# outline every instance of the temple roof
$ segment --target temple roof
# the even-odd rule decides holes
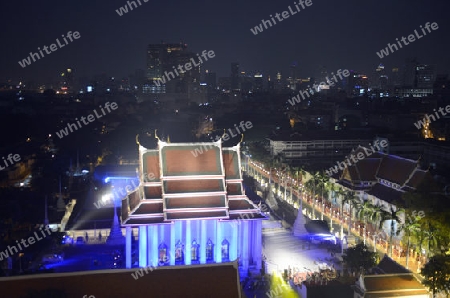
[[[377,173],[377,178],[386,180],[398,184],[402,186],[408,181],[414,171],[418,166],[417,160],[415,161],[391,155],[386,155],[382,160],[379,169]]]
[[[133,297],[137,298],[144,297],[215,297],[219,298],[242,297],[241,287],[239,283],[239,274],[237,261],[234,262],[202,265],[147,267],[145,268],[102,270],[61,273],[38,274],[8,277],[0,277],[0,286],[2,290],[2,297],[31,297],[30,292],[41,297],[50,297],[48,290],[51,289],[65,297]],[[43,291],[47,291],[45,296]]]
[[[402,196],[404,192],[400,190],[397,190],[393,188],[377,183],[370,189],[367,193],[383,200],[384,201],[389,203],[400,202],[402,201]]]
[[[122,226],[128,226],[161,223],[169,223],[175,220],[204,219],[218,219],[225,220],[241,218],[246,219],[265,219],[266,217],[256,205],[246,196],[243,188],[240,157],[240,145],[223,148],[221,140],[216,142],[196,143],[170,143],[159,141],[157,149],[148,149],[139,145],[139,159],[140,183],[138,188],[134,191],[129,193],[122,202]]]
[[[410,271],[398,263],[396,262],[385,254],[381,261],[379,263],[374,269],[380,274],[392,274],[407,273],[411,273],[411,271]]]
[[[398,273],[396,274],[391,274],[369,275],[361,276],[358,282],[359,286],[357,286],[356,291],[368,298],[389,297],[421,297],[428,294],[427,289],[416,279],[412,273],[404,273],[402,274]],[[363,286],[364,291],[362,294],[361,287]]]
[[[362,190],[371,195],[390,203],[397,202],[401,202],[403,193],[413,191],[417,188],[427,175],[430,175],[428,171],[420,169],[418,161],[378,152],[375,152],[361,160],[354,164],[345,168],[341,173],[339,183],[356,191]],[[359,152],[365,152],[361,146],[351,152],[355,155]]]

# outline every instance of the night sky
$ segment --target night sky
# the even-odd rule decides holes
[[[115,10],[127,3],[123,0],[99,1],[53,1],[28,1],[16,0],[3,2],[0,12],[1,36],[0,83],[10,79],[22,79],[43,82],[54,79],[61,70],[71,66],[78,76],[90,76],[103,73],[120,78],[146,66],[146,46],[151,43],[184,41],[191,51],[213,50],[217,56],[205,64],[205,68],[217,72],[218,76],[230,76],[230,62],[238,61],[244,70],[260,70],[265,74],[274,75],[278,69],[287,77],[290,63],[297,62],[300,76],[304,77],[316,74],[320,66],[326,66],[329,72],[346,68],[370,74],[381,61],[388,68],[402,65],[406,57],[416,56],[421,63],[436,64],[438,73],[450,73],[450,33],[448,16],[450,1],[446,0],[403,0],[359,1],[313,0],[311,6],[255,36],[249,30],[271,15],[294,6],[294,1],[243,0],[239,1],[206,1],[150,0],[124,15],[120,17]],[[412,34],[427,22],[438,22],[439,29],[391,54],[386,58],[380,59],[375,53],[397,39]],[[82,37],[23,68],[17,62],[27,57],[31,51],[36,52],[38,47],[48,46],[68,31],[78,31]]]

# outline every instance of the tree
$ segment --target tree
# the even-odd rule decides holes
[[[395,230],[395,222],[400,222],[399,214],[404,213],[404,209],[402,208],[394,209],[393,205],[392,207],[391,205],[390,212],[383,210],[381,214],[380,227],[381,228],[383,223],[386,221],[390,220],[391,221],[390,225],[389,246],[390,246],[389,255],[392,259],[392,253],[393,247],[392,242],[394,234],[398,235]]]
[[[379,203],[377,203],[374,207],[373,211],[372,220],[375,224],[375,226],[376,234],[375,232],[373,236],[374,238],[374,252],[376,252],[376,244],[377,238],[380,238],[381,236],[380,232],[381,222],[382,215],[384,211],[383,205],[382,205]]]
[[[449,281],[450,279],[450,256],[446,255],[435,255],[425,265],[421,270],[421,274],[423,275],[424,279],[422,283],[427,286],[432,292],[434,298],[438,292],[442,291],[449,295],[450,291]]]
[[[428,222],[428,229],[424,231],[426,237],[428,241],[428,252],[427,254],[428,258],[430,257],[432,248],[436,247],[438,243],[437,232],[437,230],[433,224],[429,221]]]
[[[358,203],[357,207],[359,218],[363,220],[364,224],[364,228],[363,234],[364,232],[363,239],[363,243],[366,244],[366,231],[367,219],[372,219],[374,215],[375,211],[375,206],[368,200],[367,200],[362,203]]]
[[[318,199],[318,195],[317,192],[320,181],[320,173],[317,171],[318,172],[314,173],[311,179],[313,180],[314,193],[313,200],[313,216],[314,214],[316,200],[316,196]]]
[[[411,217],[405,218],[405,223],[404,223],[400,226],[400,230],[405,232],[405,236],[407,237],[406,258],[406,268],[409,269],[408,265],[409,261],[410,242],[411,234],[416,232],[420,230],[420,221],[422,217],[418,215],[414,215]]]
[[[316,173],[312,175],[311,179],[310,179],[305,183],[305,187],[307,187],[312,194],[312,219],[315,219],[315,202],[317,186],[318,178],[319,175],[317,171]]]
[[[329,184],[328,182],[327,192],[329,192],[328,199],[329,197],[330,209],[330,227],[333,232],[333,207],[336,203],[336,197],[335,199],[336,193],[336,186],[335,184],[330,182]]]
[[[365,270],[369,270],[377,264],[377,254],[370,251],[366,245],[360,243],[355,246],[347,249],[346,249],[343,256],[343,260],[351,270],[355,271],[359,271],[361,268]]]
[[[340,201],[340,210],[341,224],[340,235],[341,239],[343,238],[343,234],[344,216],[344,203],[343,199],[345,195],[345,191],[341,188],[339,188],[337,192],[338,197],[339,195]]]
[[[351,233],[352,220],[353,208],[355,206],[360,202],[358,197],[355,195],[354,191],[347,191],[344,196],[343,201],[344,204],[349,204],[350,208],[349,212],[350,212],[349,220],[349,224],[348,235],[352,234]]]
[[[321,192],[321,196],[322,208],[321,220],[323,220],[324,214],[324,189],[326,192],[327,182],[329,181],[329,177],[324,173],[317,172],[316,174],[317,176],[317,185]]]

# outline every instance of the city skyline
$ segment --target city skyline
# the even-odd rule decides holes
[[[2,21],[6,43],[0,61],[0,81],[23,79],[33,81],[53,79],[61,70],[70,67],[76,70],[76,76],[91,76],[102,73],[120,78],[125,77],[137,69],[144,69],[146,64],[146,49],[149,44],[182,42],[188,44],[188,50],[195,53],[210,48],[217,56],[204,68],[217,73],[218,77],[230,76],[230,63],[239,62],[243,70],[260,70],[265,75],[273,75],[280,70],[285,78],[289,73],[289,66],[296,61],[300,77],[314,76],[320,67],[325,67],[328,71],[341,68],[351,69],[368,74],[381,62],[389,68],[402,67],[406,58],[415,57],[422,63],[436,65],[436,73],[449,73],[450,62],[446,55],[450,46],[445,39],[449,32],[448,22],[441,13],[450,7],[447,3],[435,3],[431,6],[423,1],[387,3],[383,5],[376,3],[351,3],[316,2],[307,9],[256,36],[249,30],[276,13],[280,13],[294,2],[288,1],[275,3],[250,1],[243,3],[180,3],[176,5],[161,3],[145,3],[120,16],[114,11],[128,3],[116,0],[104,5],[89,3],[89,7],[79,3],[69,7],[52,4],[30,4],[24,7],[11,2],[3,11]],[[75,43],[67,44],[64,48],[23,68],[17,63],[40,47],[50,44],[68,31],[77,31],[84,37]],[[381,59],[375,54],[389,43],[409,34],[427,22],[440,24],[438,30]],[[46,16],[46,22],[40,21],[40,16]],[[405,14],[411,16],[404,20],[400,17]]]

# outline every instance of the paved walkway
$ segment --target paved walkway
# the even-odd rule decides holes
[[[336,214],[336,208],[324,208],[324,213],[321,204],[313,206],[305,199],[309,195],[303,195],[296,190],[292,189],[293,196],[297,198],[301,198],[303,202],[303,208],[309,210],[307,214],[311,214],[314,207],[316,219],[321,217],[322,212],[323,214],[323,218],[329,222],[330,222],[331,217],[333,222],[332,226],[332,230],[334,233],[340,231],[341,222],[341,218],[332,215],[331,213]],[[409,257],[408,268],[414,273],[419,273],[425,261],[419,262],[412,255]],[[378,239],[376,245],[377,252],[381,254],[389,254],[389,251],[387,243],[387,239]],[[351,234],[355,236],[359,241],[363,242],[363,229],[354,229],[361,223],[358,221],[353,221],[352,224]],[[394,249],[394,252],[392,258],[397,262],[406,268],[406,256],[399,256],[399,252]],[[366,246],[373,248],[374,244],[373,238],[367,232],[370,230],[373,236],[373,227],[370,225],[366,225],[368,226],[366,233]],[[251,163],[250,164],[251,168],[267,179],[269,178],[269,174]],[[348,235],[349,223],[347,219],[344,223],[344,234]],[[279,179],[276,175],[272,176],[272,181],[276,183],[280,183]],[[344,213],[344,216],[349,216],[349,213]],[[284,193],[283,184],[281,187]],[[325,198],[324,201],[328,201]],[[288,189],[287,193],[289,193]]]
[[[269,271],[274,270],[281,274],[285,269],[297,267],[302,272],[319,272],[319,266],[323,267],[326,266],[332,267],[333,265],[337,270],[341,269],[340,264],[336,263],[337,259],[331,257],[330,252],[324,247],[301,240],[297,237],[293,236],[291,232],[283,228],[277,229],[263,229],[263,240],[264,244],[263,249],[263,254],[265,255]]]

